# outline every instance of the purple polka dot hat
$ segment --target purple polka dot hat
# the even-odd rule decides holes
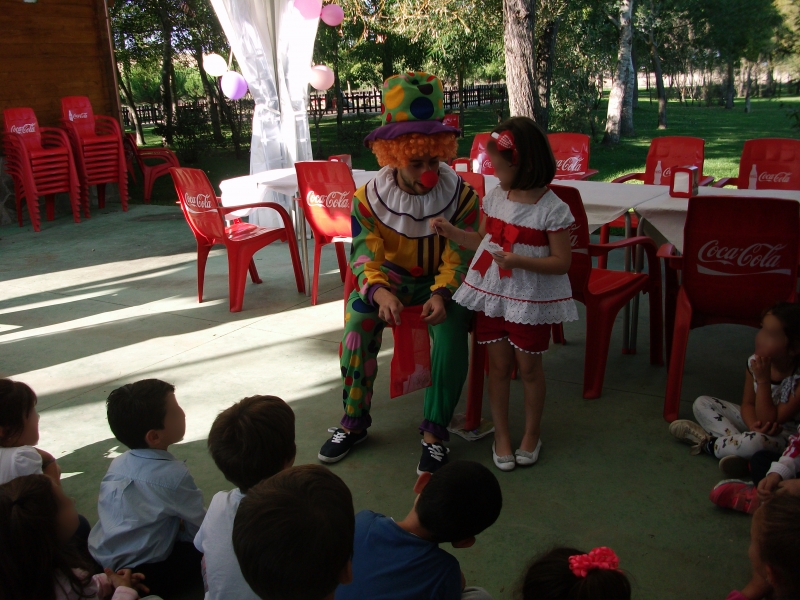
[[[420,71],[410,72],[392,76],[384,82],[382,92],[381,117],[382,125],[370,133],[364,140],[365,146],[369,147],[371,142],[378,139],[393,139],[409,133],[420,133],[428,135],[439,133],[447,133],[460,134],[460,130],[443,124],[444,114],[444,94],[441,82],[436,76]]]

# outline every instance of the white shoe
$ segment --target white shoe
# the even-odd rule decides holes
[[[503,471],[510,471],[514,469],[516,465],[515,459],[513,455],[498,456],[495,451],[495,444],[493,441],[492,450],[492,455],[495,466],[499,469]]]
[[[542,445],[541,439],[539,439],[536,447],[533,452],[529,452],[525,451],[520,448],[515,451],[515,460],[517,465],[524,466],[530,466],[534,464],[538,461],[539,455]]]

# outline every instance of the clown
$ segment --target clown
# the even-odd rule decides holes
[[[419,427],[423,438],[418,473],[434,471],[447,462],[447,450],[442,443],[449,440],[448,427],[468,372],[468,330],[471,313],[450,299],[465,277],[473,253],[430,231],[430,219],[441,216],[465,232],[478,229],[478,196],[444,161],[456,156],[458,129],[443,125],[443,89],[439,79],[424,72],[411,72],[386,79],[383,88],[382,125],[365,138],[365,145],[372,150],[382,168],[374,179],[355,192],[352,205],[352,245],[350,264],[358,285],[347,302],[340,363],[343,386],[344,415],[340,425],[321,449],[317,458],[329,464],[343,459],[353,446],[365,440],[371,421],[370,411],[382,334],[386,324],[401,323],[404,306],[422,306],[422,316],[432,338],[431,369],[432,386],[426,389],[423,420]]]

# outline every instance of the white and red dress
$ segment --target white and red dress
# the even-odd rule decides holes
[[[476,332],[479,343],[489,343],[508,338],[512,345],[525,352],[540,353],[548,349],[551,324],[578,320],[568,276],[539,273],[524,269],[501,270],[490,253],[501,249],[521,256],[543,258],[550,256],[548,234],[566,230],[575,222],[568,206],[549,190],[534,204],[524,204],[508,200],[508,194],[498,186],[483,199],[483,211],[486,217],[486,235],[477,250],[465,280],[452,298],[460,304],[478,313]]]

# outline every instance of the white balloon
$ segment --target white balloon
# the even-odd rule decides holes
[[[215,77],[219,77],[226,73],[228,69],[226,60],[221,55],[214,53],[203,56],[203,67],[207,74]]]
[[[334,73],[330,68],[324,65],[314,65],[310,71],[309,82],[316,90],[323,91],[329,89],[334,84]]]

